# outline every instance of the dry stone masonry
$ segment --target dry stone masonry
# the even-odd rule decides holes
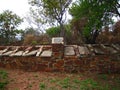
[[[0,67],[4,68],[13,69],[20,69],[28,71],[45,71],[54,72],[52,71],[67,72],[71,73],[74,72],[74,73],[81,72],[88,72],[107,73],[120,73],[120,45],[118,44],[105,45],[103,44],[93,44],[75,45],[64,45],[64,42],[62,37],[58,38],[53,38],[52,43],[51,45],[47,45],[31,46],[0,46]]]

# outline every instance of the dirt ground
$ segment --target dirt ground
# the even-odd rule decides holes
[[[90,78],[97,81],[102,84],[106,86],[107,85],[109,84],[111,86],[112,84],[113,88],[116,87],[117,87],[115,90],[120,90],[119,86],[120,84],[120,76],[119,74],[115,75],[112,74],[108,75],[101,75],[90,73],[89,74],[87,73],[72,74],[68,73],[53,72],[49,73],[51,72],[28,72],[20,70],[14,69],[16,70],[1,69],[0,67],[0,70],[5,70],[8,74],[8,80],[9,82],[6,87],[6,90],[90,90],[88,89],[80,89],[80,81],[87,79],[88,79],[88,83],[89,81],[88,77],[89,78]],[[96,86],[94,87],[94,85],[92,87],[93,88],[97,88],[96,87]],[[83,83],[84,87],[87,87],[84,85]],[[94,84],[96,83],[93,82],[93,84]],[[93,89],[96,90],[98,89]],[[101,88],[100,90],[102,90]],[[108,90],[107,88],[106,90]],[[112,90],[113,89],[109,89]],[[89,88],[89,85],[88,86]]]

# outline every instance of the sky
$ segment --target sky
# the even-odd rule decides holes
[[[15,13],[22,18],[24,18],[27,14],[29,11],[30,4],[29,6],[28,1],[29,0],[0,0],[0,13],[1,13],[5,10],[9,10],[14,12],[12,13]],[[21,29],[26,29],[24,28],[28,27],[28,23],[27,22],[23,22],[19,27]],[[117,18],[115,17],[112,18],[116,21],[117,21]],[[67,17],[70,17],[70,19],[72,18],[68,15],[70,14],[67,14]],[[76,0],[74,0],[74,1],[75,1]]]
[[[29,0],[0,0],[0,13],[1,13],[5,10],[9,10],[14,12],[12,13],[14,13],[21,17],[22,18],[24,18],[29,11],[30,4],[29,6],[28,1]],[[25,22],[21,24],[20,28],[25,28],[27,26],[27,22],[26,24]]]

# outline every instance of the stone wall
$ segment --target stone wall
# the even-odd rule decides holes
[[[65,45],[59,44],[61,45],[56,44],[55,46],[55,44],[51,46],[42,46],[34,48],[26,53],[24,56],[20,55],[20,53],[16,57],[17,53],[21,51],[22,50],[20,49],[15,53],[16,48],[12,51],[14,52],[8,55],[5,55],[5,52],[3,54],[3,50],[4,52],[7,47],[4,47],[4,49],[1,49],[0,60],[0,67],[4,68],[13,69],[21,69],[27,71],[38,71],[57,72],[66,72],[70,73],[87,72],[106,73],[120,73],[120,51],[118,50],[119,48],[114,49],[111,47],[110,46],[105,49],[101,49],[105,51],[103,55],[103,51],[102,54],[99,48],[99,50],[94,48],[93,49],[91,48],[96,46],[95,45],[89,48],[89,46],[84,48],[83,46],[71,45],[63,46]],[[27,48],[27,49],[22,49],[25,53],[28,49],[28,47],[24,47]],[[6,52],[10,52],[8,51],[12,49],[10,49]],[[112,50],[114,52],[109,52]],[[109,47],[109,49],[111,48],[111,50],[108,50]],[[107,46],[103,47],[105,48]],[[37,48],[37,52],[36,50]],[[37,57],[36,55],[37,53]],[[29,48],[30,50],[30,47]],[[51,52],[48,52],[49,51]]]
[[[28,57],[1,57],[0,60],[0,67],[11,69],[21,69],[27,71],[41,71],[54,72],[52,71],[59,72],[57,71],[62,72],[76,73],[79,72],[89,72],[106,73],[120,73],[120,55],[119,57],[117,56],[110,56],[102,55],[100,56],[91,57],[89,56],[90,57],[85,57],[79,58],[74,56],[72,57],[66,57],[62,59],[47,58],[35,57],[32,56]]]

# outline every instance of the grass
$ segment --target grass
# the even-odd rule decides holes
[[[6,71],[2,70],[0,70],[0,90],[4,90],[5,87],[8,83],[8,73]]]
[[[61,80],[59,84],[63,87],[61,88],[69,88],[70,86],[70,78],[66,78],[62,80],[62,82]]]
[[[77,77],[72,78],[70,77],[66,77],[62,79],[55,78],[51,80],[50,79],[50,83],[54,83],[55,86],[51,87],[47,86],[46,90],[59,90],[59,89],[56,88],[56,86],[60,86],[58,87],[61,88],[60,90],[116,90],[120,90],[120,86],[119,88],[120,83],[120,78],[116,77],[118,78],[110,79],[109,75],[105,74],[99,74],[95,77],[97,77],[96,79],[90,78],[86,78],[82,80],[79,79],[79,77],[75,78]],[[109,82],[111,82],[112,80],[112,83],[117,83],[116,86],[110,84]],[[117,85],[118,83],[119,85]],[[47,89],[48,88],[50,89]]]
[[[80,74],[65,74],[61,73],[63,74],[57,73],[48,73],[50,74],[46,73],[44,74],[38,73],[40,74],[33,72],[30,76],[32,77],[28,77],[26,80],[26,81],[31,82],[33,83],[26,83],[27,89],[34,89],[34,87],[37,87],[37,90],[120,90],[120,74],[91,74],[93,73],[89,74],[83,73],[84,74],[78,73]],[[12,79],[14,78],[9,78],[8,80],[8,74],[6,71],[2,70],[1,72],[0,70],[0,88],[1,86],[0,90],[4,90],[4,88],[5,88],[8,83],[8,87],[7,85],[8,88],[10,85],[10,83],[12,83],[11,85],[12,85],[18,81],[16,80]],[[10,90],[20,90],[20,87],[18,86]],[[9,85],[8,82],[8,81],[9,79]],[[23,80],[25,80],[24,77]],[[9,74],[10,76],[10,71]],[[25,71],[24,73],[26,73]],[[47,74],[49,75],[46,75]]]
[[[92,79],[85,79],[87,80],[82,80],[80,83],[80,90],[109,90],[109,86],[108,85],[104,86],[104,87],[99,84],[99,83]]]
[[[46,86],[45,83],[40,83],[39,86],[40,90],[45,90]]]

